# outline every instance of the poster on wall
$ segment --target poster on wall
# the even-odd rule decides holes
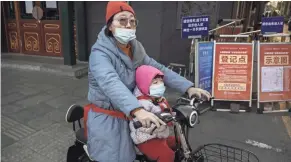
[[[259,102],[283,101],[291,100],[291,43],[260,43],[259,46],[259,53],[258,57],[259,63],[259,80],[258,78],[259,85],[258,89],[259,95]]]
[[[200,88],[206,90],[211,93],[212,93],[212,85],[213,59],[214,42],[201,42],[197,43],[197,48],[195,56],[196,56],[195,61],[196,61],[195,66],[196,64],[195,71],[195,75],[196,73],[195,80],[195,84],[197,88]]]
[[[213,80],[213,95],[215,98],[215,100],[236,101],[251,101],[252,83],[253,58],[253,43],[216,43],[215,48]]]

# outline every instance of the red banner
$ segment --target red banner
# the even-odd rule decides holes
[[[259,48],[260,48],[259,58],[260,60],[259,77],[260,77],[259,101],[267,102],[268,101],[280,101],[291,100],[291,44],[261,44]]]
[[[246,101],[251,100],[251,87],[252,83],[251,79],[252,75],[252,65],[253,61],[252,56],[252,51],[253,47],[252,44],[234,44],[228,43],[230,44],[216,44],[215,50],[214,77],[214,95],[215,99],[222,100],[227,100]]]

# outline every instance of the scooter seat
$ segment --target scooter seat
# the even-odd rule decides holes
[[[80,128],[76,133],[76,137],[77,141],[78,141],[85,145],[86,143],[87,145],[87,139],[85,135],[84,128]]]

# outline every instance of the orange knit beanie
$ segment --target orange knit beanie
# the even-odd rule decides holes
[[[128,11],[135,15],[135,13],[132,7],[125,2],[123,1],[109,1],[107,5],[106,14],[106,23],[108,23],[109,19],[116,14],[123,11]]]

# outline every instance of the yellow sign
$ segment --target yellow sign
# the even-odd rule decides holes
[[[276,56],[272,55],[274,56],[264,56],[264,65],[288,65],[289,63],[289,56],[287,55],[274,55]]]
[[[246,55],[230,55],[220,54],[219,57],[219,64],[247,64],[248,60],[248,56]]]

